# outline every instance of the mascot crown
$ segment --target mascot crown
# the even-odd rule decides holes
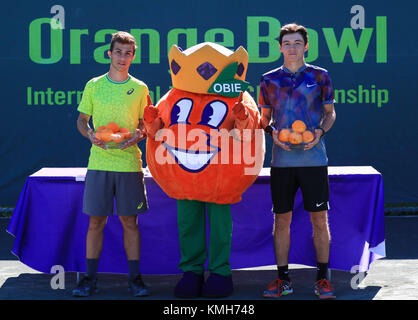
[[[173,45],[169,52],[169,61],[173,87],[182,90],[195,93],[207,94],[211,86],[224,69],[234,63],[237,63],[236,71],[234,78],[238,80],[245,81],[248,64],[248,52],[241,46],[234,52],[227,48],[215,43],[208,42],[204,42],[191,47],[184,51],[176,45]]]

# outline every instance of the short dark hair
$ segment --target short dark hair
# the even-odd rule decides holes
[[[135,50],[137,49],[136,40],[134,36],[127,32],[121,31],[118,32],[113,34],[112,33],[112,37],[110,45],[110,49],[111,53],[113,51],[114,43],[117,42],[121,43],[122,44],[130,44],[134,45],[134,49],[133,53],[135,54]]]
[[[296,24],[297,23],[291,23],[283,26],[280,30],[279,36],[279,40],[280,46],[282,43],[283,36],[287,34],[300,33],[303,38],[305,45],[308,43],[308,35],[307,30],[304,26]]]

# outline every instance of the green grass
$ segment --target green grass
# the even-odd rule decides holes
[[[392,208],[407,207],[411,207],[418,208],[418,203],[385,203],[385,208]]]
[[[388,216],[403,216],[414,215],[418,215],[418,203],[386,203],[385,206],[385,215]]]
[[[413,202],[411,203],[385,203],[384,207],[385,212],[385,216],[401,216],[414,215],[418,215],[418,203]],[[8,218],[12,217],[14,207],[4,206],[0,206],[0,217],[4,217]]]
[[[0,206],[0,217],[11,217],[13,213],[14,207]]]

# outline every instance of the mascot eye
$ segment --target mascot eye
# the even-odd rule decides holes
[[[201,120],[198,124],[206,125],[210,127],[218,129],[219,127],[226,117],[228,109],[227,105],[224,102],[217,100],[211,102],[207,105],[206,106],[203,111]]]
[[[173,107],[171,111],[171,125],[182,123],[191,124],[188,122],[188,118],[190,114],[193,104],[192,100],[184,98],[176,102]]]

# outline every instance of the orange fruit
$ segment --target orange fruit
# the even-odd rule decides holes
[[[105,129],[107,128],[104,126],[99,126],[94,134],[94,137],[100,140],[101,140],[101,132]]]
[[[293,131],[300,133],[302,133],[306,130],[306,126],[304,122],[300,120],[297,120],[293,122],[292,127]]]
[[[292,144],[299,144],[303,141],[302,136],[302,134],[298,132],[291,132],[289,136],[289,142]]]
[[[109,122],[106,126],[106,128],[110,129],[110,131],[111,129],[113,133],[115,133],[119,131],[119,127],[117,123],[113,122]]]
[[[303,131],[302,136],[303,142],[308,143],[314,140],[314,134],[310,131],[308,130],[304,132]]]
[[[113,133],[112,135],[111,133],[111,137],[110,135],[112,141],[116,143],[120,143],[121,142],[125,139],[123,134],[119,133]]]
[[[130,133],[129,129],[125,128],[121,128],[119,131],[119,133],[123,135],[125,140],[126,139],[127,139],[131,137],[131,131]]]
[[[279,137],[278,137],[281,142],[289,142],[289,136],[291,132],[289,129],[282,129],[279,133]]]
[[[107,128],[99,132],[100,137],[99,139],[105,142],[109,142],[112,140],[111,137],[112,133],[113,135],[113,131]],[[97,135],[96,136],[97,138]]]

